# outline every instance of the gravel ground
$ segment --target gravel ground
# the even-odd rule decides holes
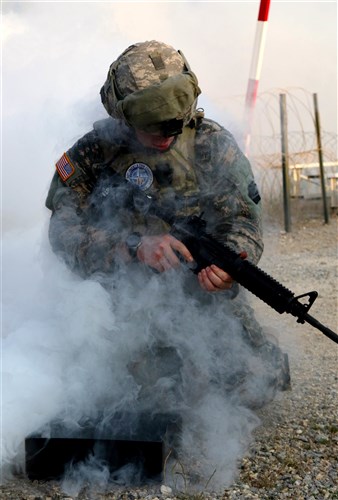
[[[0,487],[0,498],[17,500],[92,499],[148,500],[163,499],[282,499],[287,498],[302,500],[338,499],[338,406],[337,402],[338,382],[338,346],[310,325],[299,325],[294,318],[288,315],[280,315],[254,297],[252,301],[260,320],[278,340],[284,351],[288,352],[292,377],[292,390],[281,394],[258,414],[262,424],[255,432],[255,438],[248,452],[239,465],[239,472],[236,481],[220,495],[209,493],[175,495],[168,487],[158,485],[147,487],[106,491],[102,493],[94,492],[89,486],[73,497],[62,492],[59,484],[54,482],[31,482],[23,477],[17,477]],[[320,219],[314,219],[294,225],[291,233],[284,233],[278,228],[265,230],[266,251],[259,265],[297,295],[316,289],[320,294],[311,310],[311,315],[333,330],[337,332],[337,217],[333,216],[329,225],[324,225]]]

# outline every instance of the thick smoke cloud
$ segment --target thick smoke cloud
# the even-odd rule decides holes
[[[234,338],[240,338],[240,324],[226,308],[210,317],[201,306],[183,296],[183,275],[153,276],[144,283],[144,276],[135,272],[132,278],[124,271],[104,288],[97,280],[83,281],[69,272],[50,250],[47,236],[48,212],[43,206],[55,161],[80,136],[90,128],[93,121],[105,116],[98,93],[112,59],[134,41],[157,38],[182,49],[199,77],[203,95],[200,102],[209,115],[227,125],[241,118],[224,107],[224,96],[245,93],[257,12],[256,3],[137,3],[29,3],[11,2],[3,6],[3,137],[2,177],[3,213],[2,286],[3,291],[2,348],[2,454],[4,478],[14,464],[19,467],[24,463],[22,446],[25,436],[45,426],[56,417],[72,426],[85,415],[95,421],[99,410],[109,414],[128,408],[139,410],[140,382],[130,368],[130,359],[137,365],[145,346],[159,340],[169,341],[184,357],[183,380],[178,384],[171,374],[160,374],[153,383],[156,387],[152,394],[143,394],[143,409],[155,405],[166,410],[168,404],[183,413],[191,425],[185,427],[182,450],[188,457],[195,457],[207,480],[217,468],[213,486],[229,484],[236,471],[236,461],[246,448],[257,419],[250,410],[243,408],[239,391],[227,396],[216,385],[212,391],[202,386],[217,370],[225,379],[235,372],[234,360],[249,360],[250,369],[257,371],[253,355],[240,339],[221,357],[218,333],[230,328]],[[334,123],[335,71],[329,48],[335,33],[334,6],[319,2],[301,5],[276,3],[272,10],[261,87],[296,85],[319,91],[326,114],[323,123]],[[95,463],[65,478],[65,490],[75,492],[88,472],[103,486],[108,481],[107,470]],[[246,388],[250,393],[262,394],[266,388],[263,374],[256,386]],[[308,66],[296,64],[309,51],[312,56]],[[320,76],[325,72],[329,82],[324,91]],[[294,25],[294,35],[289,28],[284,38],[286,22]],[[299,43],[299,29],[308,44]],[[295,54],[294,62],[289,60],[290,46]],[[278,66],[276,54],[284,55]],[[323,69],[318,70],[319,58]]]
[[[242,118],[243,100],[237,97],[245,95],[257,18],[258,2],[155,2],[117,2],[107,3],[85,2],[10,2],[3,4],[2,83],[3,160],[2,176],[3,184],[4,228],[11,227],[15,218],[31,225],[43,215],[41,210],[54,163],[67,148],[91,126],[92,121],[105,115],[98,94],[112,60],[131,43],[148,39],[160,39],[182,49],[199,78],[202,94],[199,104],[206,109],[208,115],[233,129]],[[337,122],[337,69],[336,46],[337,22],[336,3],[320,2],[275,2],[271,4],[266,44],[259,93],[273,88],[302,87],[319,95],[322,128],[330,132],[336,132]]]
[[[75,428],[84,417],[95,423],[98,418],[108,418],[118,412],[153,412],[181,414],[183,421],[183,430],[180,460],[188,470],[192,460],[194,473],[205,483],[216,469],[212,487],[228,485],[236,470],[236,461],[246,448],[257,419],[251,411],[243,407],[243,391],[255,399],[267,390],[266,374],[259,375],[258,361],[241,338],[241,326],[225,305],[221,309],[216,301],[205,306],[193,296],[189,299],[183,287],[184,272],[159,276],[135,269],[121,271],[102,286],[95,279],[84,281],[71,274],[45,246],[39,249],[36,243],[42,237],[36,230],[7,237],[4,258],[11,263],[10,255],[20,255],[20,248],[24,244],[26,258],[8,267],[4,275],[5,301],[4,313],[6,336],[3,340],[3,374],[2,421],[3,443],[2,457],[5,474],[14,463],[22,467],[22,441],[31,433],[43,429],[48,437],[48,424],[56,419],[68,428]],[[239,384],[240,389],[229,389],[242,376],[244,367],[256,373],[255,386]],[[79,467],[72,481],[64,479],[69,488],[74,488],[74,478],[81,484]],[[92,465],[90,469],[94,477],[103,465]],[[121,430],[130,425],[128,419]],[[230,336],[226,344],[221,340]]]

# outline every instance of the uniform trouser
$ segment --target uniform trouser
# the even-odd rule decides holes
[[[177,322],[178,333],[173,340],[164,332],[159,331],[158,325],[154,326],[154,330],[149,343],[136,353],[128,365],[128,370],[140,387],[139,397],[146,406],[155,402],[165,410],[184,405],[193,405],[207,392],[214,391],[250,407],[261,407],[272,399],[278,390],[287,390],[290,386],[290,377],[287,357],[271,339],[266,336],[246,298],[245,291],[241,289],[227,293],[207,293],[196,288],[196,277],[187,277],[184,284],[184,291],[188,301],[193,299],[202,319],[208,317],[212,318],[210,329],[203,324],[191,337],[191,332],[186,333],[187,321]],[[217,314],[221,320],[215,321]],[[190,342],[186,339],[190,335]]]

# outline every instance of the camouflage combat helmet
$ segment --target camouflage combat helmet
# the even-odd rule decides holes
[[[183,127],[190,121],[196,108],[197,98],[200,93],[196,76],[191,70],[186,60],[181,52],[166,44],[154,40],[132,45],[124,51],[110,67],[106,81],[100,92],[103,105],[110,116],[121,119],[129,126],[148,132],[160,133],[166,136],[175,135],[181,132]]]

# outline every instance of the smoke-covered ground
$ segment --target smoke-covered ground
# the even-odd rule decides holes
[[[6,239],[5,249],[11,256],[21,256],[21,263],[15,258],[15,266],[21,269],[16,283],[4,287],[6,303],[16,308],[5,312],[4,319],[12,332],[4,341],[3,369],[8,372],[3,384],[3,439],[6,457],[15,456],[25,435],[63,410],[64,414],[75,418],[79,410],[95,413],[97,402],[114,386],[117,401],[132,400],[133,396],[125,376],[122,354],[112,372],[110,363],[112,348],[121,348],[126,331],[121,331],[119,318],[113,316],[105,290],[94,282],[83,282],[72,276],[38,242],[45,237],[37,232]],[[283,394],[258,413],[262,425],[256,429],[254,442],[249,435],[257,423],[253,412],[239,412],[238,407],[209,394],[202,403],[203,410],[197,418],[207,414],[204,424],[205,435],[194,431],[186,438],[191,456],[201,448],[200,438],[209,452],[203,465],[206,478],[216,468],[225,475],[218,480],[226,489],[223,498],[334,498],[337,493],[337,346],[310,326],[297,324],[294,318],[278,314],[253,297],[253,302],[261,321],[289,354],[293,381],[292,391]],[[334,217],[329,225],[325,225],[318,219],[297,223],[290,234],[284,234],[277,229],[265,231],[266,251],[260,265],[297,294],[316,289],[320,295],[313,307],[311,315],[337,331],[337,225]],[[160,490],[160,484],[131,489],[110,484],[105,468],[93,464],[60,483],[30,482],[21,474],[4,483],[0,491],[5,498],[15,499],[42,498],[171,498],[176,491]],[[152,314],[145,306],[149,297],[149,289],[144,289],[144,303],[130,310],[130,317],[141,313]],[[142,340],[136,334],[130,340],[129,355]],[[75,313],[84,306],[86,315]],[[13,275],[13,269],[6,267],[6,274]],[[15,290],[15,301],[10,298]]]

